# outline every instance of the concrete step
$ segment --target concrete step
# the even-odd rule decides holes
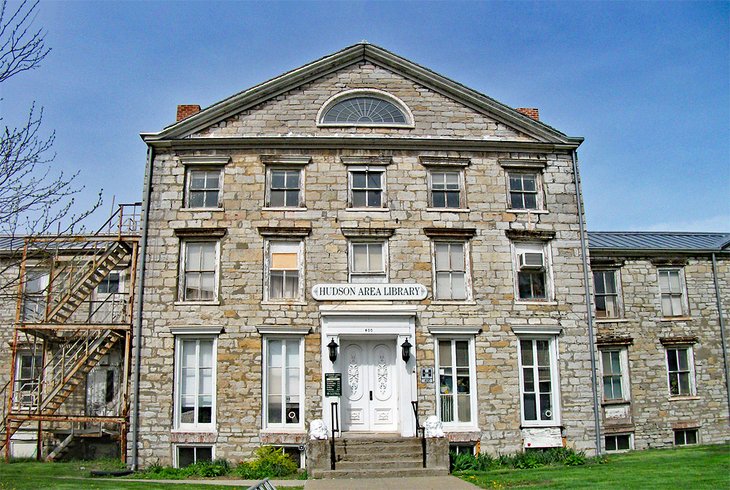
[[[413,477],[438,476],[448,476],[448,469],[410,468],[392,468],[390,469],[369,470],[363,469],[353,469],[315,470],[311,473],[313,478],[326,479],[332,479],[351,478],[355,479],[374,478],[390,478]]]
[[[340,470],[346,470],[361,469],[366,470],[393,469],[416,469],[423,468],[423,462],[421,457],[415,458],[400,458],[396,460],[391,460],[383,461],[382,455],[369,461],[360,460],[356,461],[341,460],[336,462],[336,468]]]

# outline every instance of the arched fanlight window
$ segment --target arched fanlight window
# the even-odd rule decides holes
[[[358,90],[345,94],[340,94],[326,103],[320,111],[319,124],[325,125],[364,126],[411,126],[412,117],[403,103],[398,104],[385,94],[375,90]]]

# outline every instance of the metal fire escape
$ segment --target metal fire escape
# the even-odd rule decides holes
[[[11,438],[20,431],[35,433],[36,458],[55,459],[75,437],[106,436],[118,441],[122,459],[126,454],[129,400],[128,383],[130,372],[133,311],[139,235],[140,203],[119,205],[118,209],[96,233],[88,235],[26,237],[19,269],[19,280],[9,381],[0,391],[0,450],[4,449],[6,461],[10,456]],[[89,402],[90,374],[102,359],[109,359],[113,349],[119,361],[118,367],[106,381],[107,403],[102,411],[92,409]],[[125,278],[123,291],[118,290],[120,273]],[[56,441],[44,454],[44,442]]]

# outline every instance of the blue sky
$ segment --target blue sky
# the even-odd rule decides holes
[[[579,151],[588,226],[592,230],[657,230],[730,231],[730,2],[178,2],[60,2],[42,1],[34,24],[47,30],[46,42],[53,50],[40,69],[17,76],[1,86],[0,112],[7,124],[19,124],[33,101],[45,108],[44,129],[56,131],[56,167],[70,173],[80,169],[79,183],[87,187],[80,200],[88,203],[102,187],[106,203],[94,221],[103,222],[112,203],[140,200],[146,151],[138,133],[158,130],[174,121],[176,104],[199,104],[204,107],[232,94],[364,39],[460,82],[513,107],[538,107],[543,121],[572,136],[587,138]]]

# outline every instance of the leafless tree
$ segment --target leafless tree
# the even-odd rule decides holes
[[[101,205],[101,191],[95,204],[78,213],[72,212],[77,194],[84,189],[75,183],[78,173],[68,175],[54,168],[53,144],[55,139],[55,131],[45,135],[42,129],[43,110],[33,103],[20,126],[10,126],[0,117],[3,129],[0,135],[0,233],[6,245],[0,265],[0,277],[18,265],[19,251],[16,246],[22,236],[59,235],[82,231],[82,221]],[[2,0],[0,8],[0,84],[17,75],[38,68],[51,50],[45,43],[45,32],[34,27],[34,20],[37,13],[38,1],[23,0],[16,9],[9,8],[7,0]],[[14,281],[0,281],[0,296]]]

